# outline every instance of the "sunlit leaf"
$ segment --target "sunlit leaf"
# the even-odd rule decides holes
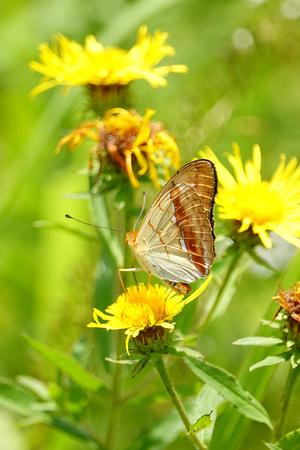
[[[269,347],[281,345],[284,345],[285,343],[282,339],[273,337],[257,337],[253,336],[255,337],[249,337],[243,338],[233,342],[234,345],[249,346],[258,346]]]
[[[251,366],[249,369],[251,371],[258,368],[266,366],[274,365],[279,364],[286,361],[291,357],[292,353],[292,351],[288,351],[276,356],[269,356],[267,357],[263,360]]]
[[[36,402],[37,402],[37,398],[30,392],[23,388],[19,385],[8,379],[0,378],[0,406],[13,412],[20,414],[24,416],[29,416],[34,414],[33,407]]]
[[[279,442],[276,442],[277,449],[282,450],[300,450],[300,429],[295,430],[289,433],[278,441]]]
[[[102,382],[92,374],[86,370],[75,360],[69,356],[34,340],[24,333],[23,336],[30,346],[36,350],[50,362],[55,366],[64,372],[73,380],[80,386],[89,390],[96,391],[102,386]]]
[[[253,420],[264,423],[270,428],[273,428],[269,415],[263,406],[248,392],[244,391],[237,379],[231,374],[224,369],[218,367],[208,363],[204,360],[200,359],[195,359],[190,357],[186,357],[185,360],[189,368],[200,378],[206,383],[215,389],[229,402],[236,407],[241,414]]]

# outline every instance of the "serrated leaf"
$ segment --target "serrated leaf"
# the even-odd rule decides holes
[[[265,359],[251,366],[249,369],[251,371],[261,367],[279,364],[286,361],[291,358],[292,353],[293,352],[289,351],[279,355],[271,356],[266,357]]]
[[[51,348],[43,344],[36,341],[24,333],[23,336],[29,345],[39,352],[43,356],[56,367],[64,372],[74,381],[80,386],[86,389],[93,391],[99,390],[102,385],[102,381],[89,372],[81,366],[78,362],[68,355]]]
[[[258,346],[269,347],[281,345],[284,345],[285,343],[282,339],[273,337],[246,337],[233,342],[234,345],[249,346]]]
[[[264,407],[248,392],[244,391],[237,379],[231,374],[224,369],[208,363],[204,360],[200,359],[195,359],[190,357],[186,357],[185,360],[189,368],[201,379],[206,383],[215,389],[243,415],[253,420],[264,423],[270,428],[273,428],[270,417]]]
[[[24,416],[29,416],[34,414],[33,407],[36,402],[37,402],[37,398],[30,392],[11,380],[3,378],[0,378],[0,405],[5,408],[13,412],[20,414]]]
[[[195,424],[191,425],[190,430],[191,433],[197,433],[212,425],[211,415],[212,411],[210,414],[206,414],[200,417]]]
[[[277,448],[280,450],[300,450],[300,429],[295,430],[289,433],[278,441],[277,443],[276,441]]]

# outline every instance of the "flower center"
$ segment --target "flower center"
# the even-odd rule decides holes
[[[249,184],[245,185],[239,185],[235,192],[233,192],[232,201],[233,208],[237,211],[240,216],[239,219],[242,220],[245,218],[251,219],[251,222],[260,225],[271,222],[279,224],[284,217],[284,204],[280,195],[275,191],[270,189],[270,186],[268,182],[261,182],[263,183],[252,185]]]

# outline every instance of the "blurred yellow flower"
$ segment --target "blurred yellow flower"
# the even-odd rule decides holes
[[[120,108],[115,108],[105,113],[103,120],[97,120],[82,123],[77,129],[60,140],[57,150],[58,153],[63,145],[68,144],[68,148],[71,150],[81,144],[86,136],[99,144],[92,149],[92,155],[97,155],[101,164],[107,159],[127,174],[133,187],[138,188],[140,184],[136,176],[141,176],[148,172],[150,178],[156,188],[160,188],[156,166],[161,165],[166,180],[170,178],[169,167],[173,167],[176,170],[180,167],[181,161],[178,147],[172,134],[165,130],[163,126],[160,122],[150,122],[150,118],[155,112],[152,110],[148,109],[145,116],[141,117],[135,110],[128,111]]]
[[[201,294],[206,288],[212,277],[211,275],[195,292],[185,299],[183,295],[176,294],[173,290],[166,287],[155,284],[146,286],[142,283],[137,286],[128,287],[126,292],[119,296],[116,302],[111,305],[105,310],[107,314],[103,313],[94,307],[93,314],[94,321],[86,326],[90,327],[103,328],[107,330],[117,330],[124,329],[127,336],[126,343],[126,349],[128,354],[130,353],[128,348],[130,336],[134,338],[138,338],[144,343],[148,340],[149,336],[153,336],[157,339],[160,335],[155,333],[156,327],[160,327],[159,331],[166,329],[170,330],[174,329],[174,324],[170,323],[176,315],[182,311],[183,307]],[[108,322],[106,324],[100,323],[99,318]]]
[[[31,61],[29,65],[31,69],[44,75],[39,85],[31,91],[32,98],[46,90],[58,85],[62,85],[71,87],[80,85],[87,86],[107,86],[126,85],[133,80],[140,79],[145,79],[154,87],[167,85],[164,77],[170,73],[186,73],[189,69],[184,65],[175,65],[155,67],[165,56],[173,56],[175,52],[174,48],[165,43],[169,34],[156,29],[153,36],[147,32],[147,26],[141,26],[138,32],[137,43],[128,51],[114,47],[104,47],[101,43],[97,42],[94,36],[90,35],[86,37],[84,48],[74,40],[69,40],[61,34],[54,34],[52,48],[46,43],[40,44],[38,48],[41,62]]]
[[[216,203],[219,207],[219,218],[226,219],[240,222],[238,231],[241,233],[251,228],[254,234],[258,235],[265,247],[269,248],[273,246],[267,231],[272,231],[296,246],[300,248],[300,166],[297,166],[297,160],[294,156],[286,166],[286,157],[283,153],[280,157],[280,162],[270,181],[261,180],[261,151],[258,145],[253,146],[253,160],[249,160],[243,165],[238,144],[233,144],[233,154],[225,154],[234,170],[235,179],[231,174],[220,162],[213,152],[208,148],[199,152],[200,156],[212,160],[216,166],[220,186],[216,199]]]

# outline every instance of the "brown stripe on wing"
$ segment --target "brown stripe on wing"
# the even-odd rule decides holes
[[[176,224],[180,237],[179,241],[182,249],[187,251],[191,261],[199,272],[201,277],[205,277],[208,273],[213,258],[204,256],[207,246],[211,248],[209,249],[214,253],[213,235],[209,220],[199,198],[195,194],[186,196],[186,192],[182,191],[182,189],[174,184],[169,193],[174,210],[173,216],[176,220]],[[194,222],[189,222],[189,215],[191,210],[194,217],[198,217],[201,222],[203,221],[205,225],[198,225],[197,229]],[[196,229],[205,236],[205,240],[198,239],[197,233],[195,233]],[[189,187],[187,184],[187,190],[189,191]]]

